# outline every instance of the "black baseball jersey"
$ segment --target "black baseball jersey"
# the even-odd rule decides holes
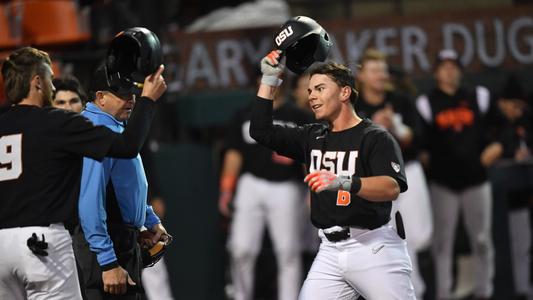
[[[49,107],[44,108],[26,105],[15,105],[0,116],[0,228],[32,226],[44,226],[52,223],[63,222],[67,223],[76,220],[82,162],[82,157],[85,156],[100,160],[105,156],[113,142],[116,134],[102,126],[95,127],[91,122],[81,115]]]
[[[302,165],[292,159],[281,155],[262,145],[257,143],[250,135],[249,131],[252,106],[250,105],[239,111],[238,111],[231,123],[228,136],[227,143],[228,148],[237,150],[242,154],[243,162],[241,169],[241,173],[250,173],[260,178],[278,182],[293,179],[303,179]],[[285,102],[280,107],[273,111],[274,124],[284,125],[288,127],[294,127],[312,122],[312,117],[307,113],[290,102]]]
[[[86,118],[78,114],[49,107],[44,108],[28,105],[14,105],[0,115],[0,228],[40,226],[61,222],[71,225],[77,220],[77,206],[79,195],[82,161],[82,157],[89,157],[100,161],[105,156],[121,158],[131,158],[137,155],[147,136],[155,110],[155,102],[145,97],[139,97],[125,130],[121,135],[104,126],[95,126]]]
[[[399,114],[401,116],[402,122],[412,130],[414,135],[414,141],[408,146],[400,146],[403,154],[404,162],[407,162],[411,160],[417,159],[418,151],[418,147],[417,143],[421,133],[421,123],[416,111],[416,108],[412,100],[405,96],[394,92],[386,92],[384,101],[378,105],[372,105],[366,101],[364,93],[360,93],[355,105],[355,110],[360,117],[372,119],[372,116],[378,111],[385,108],[387,105],[391,105],[395,114]]]
[[[433,89],[429,94],[420,96],[417,100],[416,105],[424,121],[424,130],[426,143],[425,147],[430,155],[429,177],[433,180],[452,189],[459,191],[465,188],[479,184],[486,180],[486,172],[480,161],[481,152],[488,143],[488,130],[485,123],[485,118],[490,108],[490,95],[487,89],[483,87],[478,87],[474,90],[463,88],[458,89],[454,95],[449,95],[437,88]]]
[[[495,140],[501,143],[503,147],[503,151],[502,158],[510,159],[514,159],[516,152],[522,147],[533,148],[533,136],[529,121],[526,116],[513,121],[506,119],[503,120],[497,124],[493,124],[497,127],[493,130],[495,132],[494,136]]]
[[[398,182],[401,192],[407,190],[407,183],[400,149],[394,138],[386,131],[366,119],[354,127],[338,132],[331,132],[325,124],[312,124],[291,128],[272,124],[271,119],[272,105],[270,101],[259,98],[255,104],[252,119],[251,131],[253,135],[259,142],[283,155],[293,158],[298,161],[305,163],[310,172],[322,169],[326,169],[339,175],[352,175],[360,177],[381,176],[390,176]],[[354,226],[372,229],[379,227],[387,223],[390,218],[391,202],[372,202],[346,191],[326,191],[319,193],[311,193],[311,218],[314,225],[319,228],[328,228],[336,225],[343,226]]]

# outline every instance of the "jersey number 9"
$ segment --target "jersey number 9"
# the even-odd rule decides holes
[[[0,137],[0,181],[4,181],[11,180],[19,178],[22,173],[22,157],[21,150],[22,134],[16,134],[14,135],[9,135]]]

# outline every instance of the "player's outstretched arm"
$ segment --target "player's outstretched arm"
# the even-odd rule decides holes
[[[137,103],[124,132],[116,137],[108,151],[107,156],[122,158],[134,158],[138,154],[148,135],[151,123],[155,113],[155,103],[162,95],[166,90],[167,86],[163,77],[164,66],[162,64],[159,69],[153,74],[146,77],[143,88],[142,94]]]
[[[339,176],[327,170],[322,170],[309,173],[304,180],[309,186],[312,191],[319,193],[326,190],[336,191],[341,190],[348,191],[360,197],[373,202],[391,201],[396,200],[400,193],[400,188],[398,182],[393,178],[389,176],[375,176],[362,178],[355,176]]]

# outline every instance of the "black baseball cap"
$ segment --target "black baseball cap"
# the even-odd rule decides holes
[[[445,61],[449,61],[454,62],[462,71],[463,67],[463,66],[456,51],[452,49],[441,49],[437,55],[435,62],[434,69],[436,70],[440,65],[442,63]]]
[[[523,87],[519,78],[514,74],[510,74],[507,78],[500,92],[500,98],[511,100],[519,100],[526,101],[527,97]]]
[[[140,89],[136,87],[134,83],[130,79],[126,78],[110,78],[106,65],[102,64],[95,71],[91,80],[91,94],[95,97],[96,92],[101,91],[107,91],[112,93],[123,99],[130,99],[132,95],[140,95]]]

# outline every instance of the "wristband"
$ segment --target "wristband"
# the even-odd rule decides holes
[[[282,83],[284,81],[276,76],[270,75],[263,75],[261,81],[261,83],[271,86],[275,87],[279,87]]]
[[[102,271],[108,271],[112,269],[116,268],[120,266],[118,263],[118,261],[115,261],[101,266],[100,267]]]
[[[352,176],[352,178],[350,192],[356,194],[361,190],[362,183],[361,182],[361,178],[356,176]]]
[[[237,177],[233,175],[224,175],[220,180],[220,191],[223,192],[227,192],[232,193],[234,190],[236,185]]]

